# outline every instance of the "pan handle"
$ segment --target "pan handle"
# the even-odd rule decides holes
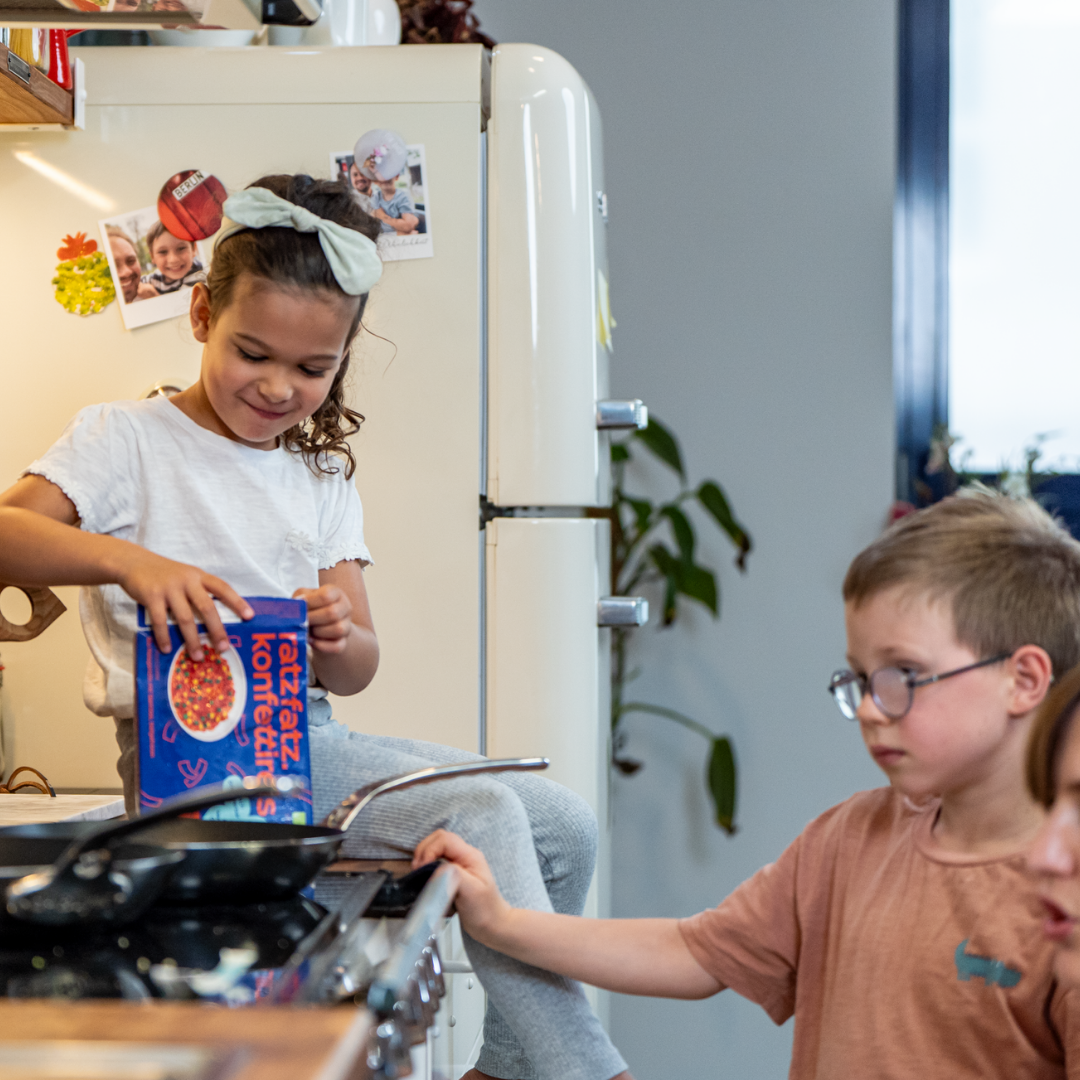
[[[329,813],[322,823],[324,827],[336,828],[344,832],[351,826],[361,812],[374,798],[385,793],[448,778],[489,772],[539,770],[546,769],[550,763],[548,758],[533,757],[485,760],[429,767],[382,781],[375,781],[356,790]]]

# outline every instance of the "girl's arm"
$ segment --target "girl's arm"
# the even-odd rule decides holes
[[[440,829],[423,840],[415,851],[414,868],[441,857],[455,864],[461,874],[455,904],[465,930],[482,944],[526,963],[609,990],[623,993],[689,999],[709,997],[725,986],[703,969],[692,956],[675,919],[599,920],[513,908],[501,896],[483,854],[452,833]]]
[[[370,682],[378,667],[379,651],[359,561],[347,560],[319,572],[319,589],[297,589],[293,598],[305,599],[308,606],[309,641],[313,650],[313,666],[320,684],[332,693],[345,696],[361,692]]]
[[[20,585],[87,585],[118,584],[148,611],[157,642],[163,651],[171,649],[167,619],[171,612],[193,659],[200,660],[203,654],[195,621],[202,621],[215,648],[226,649],[229,641],[213,602],[214,596],[244,619],[253,615],[247,603],[228,584],[196,567],[163,558],[135,544],[114,537],[81,531],[76,507],[60,488],[38,475],[28,475],[0,495],[0,581]]]

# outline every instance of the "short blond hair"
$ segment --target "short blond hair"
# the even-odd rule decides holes
[[[1080,544],[1032,499],[1015,499],[984,488],[965,491],[902,518],[853,560],[843,583],[844,602],[857,606],[884,590],[898,585],[951,604],[957,640],[981,657],[1010,653],[1028,643],[1040,646],[1049,654],[1055,675],[1061,675],[1080,662]]]

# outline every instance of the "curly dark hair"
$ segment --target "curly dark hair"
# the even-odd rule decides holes
[[[277,228],[244,229],[217,246],[207,279],[211,323],[230,305],[238,279],[245,273],[289,288],[322,290],[344,296],[324,255],[317,234]],[[346,439],[357,432],[365,417],[345,404],[344,386],[350,363],[352,343],[360,327],[368,295],[360,295],[348,335],[345,354],[325,400],[312,416],[282,434],[282,446],[302,455],[313,472],[331,475],[339,472],[338,458],[344,459],[345,477],[350,480],[356,469],[355,458]],[[302,174],[265,176],[248,186],[263,188],[322,217],[376,239],[381,229],[379,222],[363,211],[347,185],[341,181],[317,180]]]

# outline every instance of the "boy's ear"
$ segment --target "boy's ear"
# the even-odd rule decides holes
[[[1007,663],[1011,666],[1013,682],[1011,692],[1010,712],[1018,716],[1022,716],[1036,708],[1042,701],[1048,692],[1053,680],[1053,668],[1051,659],[1045,649],[1035,645],[1025,645],[1015,651]]]
[[[193,334],[197,341],[204,344],[208,341],[211,316],[209,298],[209,291],[204,283],[198,283],[193,286],[189,314]]]

